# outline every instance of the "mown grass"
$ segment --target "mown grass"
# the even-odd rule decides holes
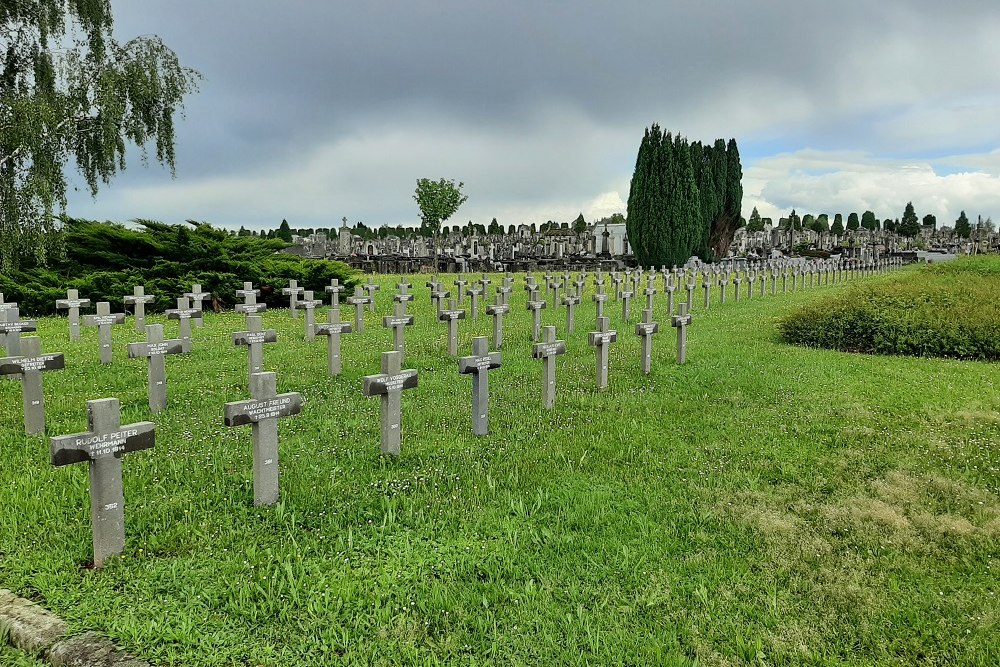
[[[791,313],[779,323],[778,329],[783,339],[789,343],[855,352],[991,360],[1000,360],[1000,301],[995,297],[1000,290],[1000,259],[993,257],[978,257],[924,266],[916,275],[908,274],[898,280],[858,286],[828,299],[813,302]]]
[[[265,366],[278,372],[279,391],[301,391],[307,401],[302,416],[281,423],[281,502],[274,508],[253,508],[249,429],[222,427],[222,403],[246,398],[246,351],[230,346],[229,333],[244,328],[238,314],[209,316],[190,356],[167,359],[170,407],[157,418],[157,447],[125,458],[127,552],[100,572],[84,568],[91,556],[86,469],[52,469],[46,440],[22,435],[18,385],[0,381],[0,476],[0,584],[42,602],[79,628],[103,631],[132,652],[161,665],[507,664],[995,664],[999,661],[997,579],[1000,526],[1000,366],[975,362],[857,355],[782,345],[774,324],[788,313],[845,289],[837,285],[791,294],[695,309],[686,366],[676,366],[673,329],[655,338],[653,373],[641,375],[634,323],[622,323],[619,303],[606,308],[621,336],[611,351],[610,388],[594,390],[594,354],[585,339],[595,317],[589,289],[558,368],[556,409],[541,409],[540,365],[530,358],[530,318],[518,279],[505,329],[503,367],[491,374],[490,436],[471,435],[470,383],[447,353],[446,328],[433,320],[427,290],[417,278],[416,325],[407,331],[407,363],[420,371],[420,387],[404,393],[402,457],[388,461],[379,455],[378,401],[361,396],[361,377],[378,370],[380,352],[390,348],[390,333],[380,327],[397,280],[386,276],[363,335],[344,337],[344,375],[327,378],[324,341],[305,344],[299,320],[280,310],[264,316],[281,340],[265,352]],[[100,367],[94,331],[71,345],[63,319],[39,322],[45,349],[66,351],[67,370],[46,375],[50,435],[85,430],[85,400],[115,395],[123,402],[123,423],[147,419],[144,364],[124,357],[131,328],[116,329],[114,366]],[[490,335],[492,321],[484,315],[460,324],[463,354],[473,335]],[[565,309],[542,311],[565,338]],[[659,294],[656,318],[666,325],[665,296]]]

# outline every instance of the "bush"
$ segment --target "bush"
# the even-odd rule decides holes
[[[66,260],[48,268],[31,268],[0,276],[0,291],[6,301],[17,301],[24,315],[55,315],[55,300],[65,297],[67,288],[78,289],[81,298],[110,302],[113,310],[121,312],[124,296],[132,293],[134,286],[142,285],[157,298],[146,309],[151,312],[175,307],[177,297],[191,290],[192,283],[201,283],[202,289],[215,295],[222,306],[232,306],[237,300],[234,292],[249,280],[262,292],[260,300],[273,307],[287,306],[288,300],[280,292],[291,278],[307,290],[320,294],[334,277],[349,290],[359,283],[351,269],[341,262],[301,258],[279,252],[287,245],[282,241],[234,235],[206,224],[171,225],[150,221],[137,221],[138,230],[118,224],[69,219],[65,223]]]
[[[1000,305],[994,296],[1000,288],[1000,258],[969,258],[923,267],[917,272],[900,275],[886,283],[857,286],[835,297],[806,306],[783,319],[778,325],[779,335],[788,343],[854,352],[992,360],[1000,359]]]

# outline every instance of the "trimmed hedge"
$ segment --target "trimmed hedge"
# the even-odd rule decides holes
[[[834,297],[811,304],[782,319],[778,324],[779,335],[787,343],[853,352],[984,360],[1000,359],[1000,272],[1000,257],[977,257],[924,266],[917,271],[904,273],[887,282],[856,286]]]
[[[67,256],[65,260],[48,268],[31,268],[0,276],[0,290],[5,300],[18,302],[23,315],[38,316],[55,314],[55,300],[65,298],[68,287],[78,289],[81,298],[110,302],[113,310],[122,311],[124,296],[132,293],[134,285],[142,285],[157,298],[146,309],[156,312],[175,307],[177,296],[190,291],[192,283],[200,283],[205,291],[213,293],[223,307],[231,307],[237,301],[235,291],[242,288],[244,281],[252,281],[262,292],[260,299],[271,307],[287,307],[288,299],[280,293],[290,278],[297,280],[299,285],[320,295],[333,278],[338,279],[349,291],[359,282],[352,270],[342,262],[301,258],[279,252],[287,245],[282,241],[234,235],[206,224],[169,225],[150,221],[135,221],[142,227],[137,230],[119,224],[70,219],[65,222]]]

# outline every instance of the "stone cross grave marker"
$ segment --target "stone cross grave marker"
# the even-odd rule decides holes
[[[687,309],[686,304],[680,304],[679,310],[679,314],[672,316],[671,325],[677,329],[677,364],[684,364],[686,361],[686,327],[692,323],[692,316]]]
[[[742,275],[738,269],[734,274],[733,281],[734,288],[733,292],[736,304],[740,302]],[[670,311],[671,313],[674,311]]]
[[[723,305],[726,303],[726,293],[729,274],[729,270],[724,270],[717,274],[717,285],[719,289],[720,299],[720,304]],[[667,312],[673,313],[672,308]]]
[[[472,374],[472,401],[473,431],[475,435],[488,435],[488,419],[489,397],[488,379],[489,371],[501,367],[501,356],[499,352],[490,353],[487,337],[474,337],[472,343],[472,356],[459,358],[459,374]]]
[[[6,321],[6,311],[12,308],[17,307],[18,303],[8,303],[4,302],[4,297],[3,293],[0,293],[0,322]],[[0,348],[6,349],[6,334],[0,334]]]
[[[331,279],[330,285],[325,287],[325,292],[330,294],[331,302],[331,307],[335,308],[339,308],[340,298],[340,294],[344,289],[344,287],[340,285],[338,279]]]
[[[621,286],[623,279],[616,270],[615,272],[612,272],[612,276],[611,278],[613,286],[613,293],[616,299],[621,299]]]
[[[124,521],[124,503],[122,479],[122,456],[128,453],[153,448],[155,440],[154,423],[140,422],[122,426],[120,422],[120,404],[116,397],[87,401],[88,431],[81,433],[50,438],[51,463],[57,467],[87,462],[89,467],[94,566],[101,569],[108,558],[121,554],[125,544]]]
[[[127,348],[129,359],[146,358],[148,362],[148,402],[151,413],[157,413],[165,409],[167,405],[165,362],[165,355],[179,354],[183,352],[183,341],[179,339],[164,340],[164,327],[159,323],[145,326],[146,341],[129,343]]]
[[[236,294],[244,299],[244,303],[235,305],[235,312],[243,314],[248,317],[267,310],[266,303],[257,303],[257,297],[260,293],[260,290],[254,289],[251,282],[244,282],[244,289],[236,291]]]
[[[376,292],[380,290],[381,285],[374,283],[374,276],[369,276],[365,288],[369,297],[368,308],[369,312],[374,312],[376,308]]]
[[[649,275],[647,282],[647,286],[643,293],[646,298],[646,309],[652,309],[654,297],[658,291],[655,288],[655,276]]]
[[[562,301],[566,308],[566,312],[567,334],[572,334],[575,329],[575,309],[582,299],[569,287],[567,287],[567,291]]]
[[[543,334],[543,340],[534,344],[532,352],[533,359],[541,359],[543,363],[543,405],[547,410],[554,407],[556,387],[555,378],[555,365],[556,357],[566,353],[566,340],[556,340],[556,328],[552,326],[545,326]]]
[[[204,292],[201,284],[194,283],[190,292],[181,294],[190,300],[192,306],[198,310],[204,312],[204,301],[211,300],[212,296],[211,292]],[[195,326],[199,328],[203,326],[203,317],[199,317],[194,319]]]
[[[404,340],[405,327],[414,325],[414,315],[408,315],[406,311],[406,302],[402,301],[398,301],[394,303],[394,315],[383,317],[383,327],[393,329],[394,346],[394,350],[400,353],[401,359],[405,357],[405,338]]]
[[[503,293],[498,288],[493,304],[488,306],[486,310],[493,318],[493,331],[494,349],[498,350],[502,348],[503,340],[503,316],[509,312],[510,308],[509,304],[505,301]]]
[[[465,278],[465,273],[460,273],[458,277],[454,281],[454,285],[456,289],[457,295],[457,300],[460,304],[464,301],[465,291],[468,282]]]
[[[598,319],[596,331],[590,332],[588,339],[589,344],[595,347],[596,365],[596,383],[599,390],[608,387],[608,354],[610,344],[617,340],[617,331],[608,329],[609,322],[607,317],[603,317]]]
[[[42,354],[40,338],[32,336],[20,340],[20,356],[12,356],[0,359],[0,376],[20,376],[22,386],[23,412],[25,433],[30,435],[43,434],[45,430],[45,417],[42,373],[54,370],[62,370],[65,366],[64,354],[58,353]]]
[[[582,299],[585,289],[587,272],[581,272],[574,283],[576,290],[576,294],[578,298]]]
[[[263,363],[263,344],[274,343],[278,340],[275,329],[264,330],[262,324],[262,317],[258,315],[248,315],[246,319],[247,331],[233,333],[233,344],[237,346],[248,346],[248,377],[264,372]]]
[[[25,332],[35,332],[37,328],[37,322],[33,320],[21,320],[18,305],[13,304],[0,312],[0,337],[4,342],[7,356],[12,357],[22,356],[21,349],[21,334]]]
[[[559,293],[562,286],[562,282],[557,277],[553,277],[548,283],[548,287],[551,293],[551,301],[553,308],[557,307],[559,303]]]
[[[327,322],[316,325],[316,334],[328,337],[327,347],[328,355],[328,372],[330,376],[338,376],[341,372],[341,334],[348,334],[352,332],[352,327],[350,323],[341,323],[339,308],[331,308],[328,312]]]
[[[596,310],[596,316],[600,317],[604,316],[604,303],[608,300],[608,296],[604,291],[604,281],[600,280],[596,285],[596,291],[591,298],[595,302]]]
[[[133,305],[134,309],[135,330],[140,333],[145,332],[145,304],[153,302],[155,298],[154,296],[145,294],[144,286],[134,286],[132,295],[126,295],[122,298],[125,305]]]
[[[298,285],[297,280],[291,279],[288,282],[288,287],[282,288],[282,294],[289,297],[289,310],[292,318],[296,320],[298,316],[297,309],[298,296],[304,292],[304,288],[299,286]]]
[[[652,342],[652,336],[659,332],[659,323],[653,320],[653,310],[648,308],[643,311],[643,317],[641,322],[635,326],[635,334],[641,337],[641,366],[643,374],[649,374],[651,370]]]
[[[451,295],[450,291],[440,290],[440,289],[432,294],[433,299],[436,304],[437,311],[437,315],[439,318],[445,306],[446,301]]]
[[[304,340],[312,343],[315,339],[315,309],[322,306],[322,301],[314,298],[314,291],[307,290],[303,292],[303,299],[297,302],[296,307],[305,311],[304,326]]]
[[[80,340],[80,308],[89,308],[91,305],[91,299],[80,299],[78,290],[74,289],[67,289],[67,299],[60,299],[56,301],[56,308],[68,310],[68,315],[70,340],[75,341]]]
[[[401,277],[400,282],[396,284],[398,292],[393,298],[394,302],[404,303],[404,313],[406,309],[405,303],[413,300],[414,296],[413,294],[408,292],[408,289],[413,286]]]
[[[688,279],[686,284],[687,298],[687,306],[689,310],[693,308],[693,293],[696,287],[696,278],[694,273],[692,272]]]
[[[508,273],[504,278],[501,286],[496,290],[500,295],[504,305],[509,305],[509,298],[512,291],[512,279]]]
[[[642,276],[643,276],[643,272],[641,267],[640,267],[634,271],[631,276],[632,284],[632,291],[634,296],[638,296],[640,292]]]
[[[747,299],[751,300],[753,296],[753,285],[757,277],[755,268],[747,271],[746,279],[748,284]]]
[[[766,288],[768,280],[769,274],[769,269],[765,267],[765,268],[761,270],[760,275],[761,280],[760,287],[759,296],[762,297],[766,296]]]
[[[430,289],[431,301],[436,310],[440,310],[437,300],[436,294],[440,291],[441,285],[438,281],[436,274],[424,285]]]
[[[182,341],[183,353],[190,354],[193,348],[191,320],[201,318],[203,314],[201,310],[191,307],[187,297],[177,297],[177,308],[173,309],[168,309],[166,312],[168,319],[178,321],[179,337]]]
[[[538,289],[529,291],[526,305],[526,309],[532,312],[533,326],[532,340],[536,342],[540,341],[541,317],[541,310],[546,308],[546,302],[538,297]]]
[[[362,381],[362,391],[365,396],[381,396],[381,450],[383,454],[399,456],[401,439],[401,392],[418,386],[418,375],[415,369],[401,370],[402,359],[398,352],[382,352],[381,374],[365,376]]]
[[[669,313],[673,312],[675,294],[677,287],[677,281],[673,274],[665,274],[664,283],[664,288],[668,298],[668,303],[667,312]]]
[[[355,286],[354,295],[346,299],[347,303],[355,307],[355,314],[354,331],[359,334],[364,333],[364,306],[372,301],[371,297],[367,296],[361,286]]]
[[[456,301],[452,299],[449,302],[449,308],[441,312],[439,316],[440,321],[447,322],[448,326],[448,351],[450,356],[457,356],[458,352],[458,320],[466,318],[466,312],[457,308]]]
[[[276,394],[276,375],[272,372],[253,374],[250,378],[251,399],[246,401],[227,402],[224,407],[224,422],[227,427],[241,426],[250,424],[252,429],[254,506],[274,505],[279,499],[278,432],[278,419],[300,414],[302,405],[301,394],[294,392]]]
[[[488,296],[489,285],[493,283],[488,277],[487,273],[483,273],[479,283],[481,287],[484,298]]]
[[[710,293],[712,282],[712,276],[706,272],[702,274],[702,283],[704,294],[704,307],[707,311],[710,306]]]
[[[788,292],[788,280],[790,273],[789,268],[786,264],[782,272],[782,290],[783,294]]]
[[[483,293],[483,287],[473,286],[468,289],[471,301],[471,319],[475,320],[478,319],[478,308],[479,298]]]
[[[629,321],[630,317],[630,309],[631,299],[634,295],[633,291],[627,287],[625,287],[620,291],[619,295],[622,301],[622,315],[623,321]],[[625,281],[627,285],[629,281]]]
[[[112,363],[112,326],[124,325],[125,319],[124,313],[110,313],[110,302],[98,302],[96,308],[96,314],[84,316],[84,326],[98,329],[100,356],[100,361],[103,365]]]

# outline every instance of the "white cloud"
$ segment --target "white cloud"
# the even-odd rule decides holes
[[[900,217],[907,201],[912,201],[919,215],[931,213],[937,216],[940,224],[950,224],[963,209],[970,215],[977,214],[991,215],[1000,209],[1000,170],[995,169],[1000,161],[996,152],[984,155],[954,156],[941,161],[927,162],[881,159],[857,152],[828,152],[805,150],[762,159],[744,170],[744,215],[756,206],[761,215],[776,218],[786,215],[794,207],[798,213],[844,213],[873,210],[880,219]],[[974,170],[945,173],[944,165],[957,163],[991,165],[993,169]]]

